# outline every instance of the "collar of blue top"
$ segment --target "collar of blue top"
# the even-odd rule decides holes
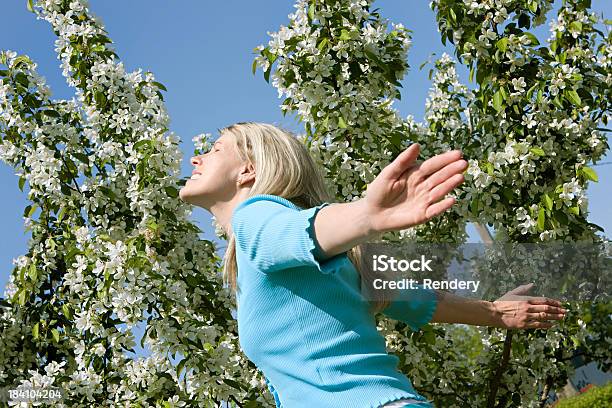
[[[246,199],[238,204],[233,210],[232,215],[240,208],[255,200],[259,198],[265,198],[280,202],[291,208],[299,210],[303,209],[295,204],[289,200],[283,197],[277,195],[265,194],[257,194],[252,196],[251,196]]]

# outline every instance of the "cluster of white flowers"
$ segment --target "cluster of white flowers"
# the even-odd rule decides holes
[[[395,86],[384,76],[381,64],[396,63],[393,81],[402,79],[406,68],[406,55],[411,42],[408,32],[402,24],[392,24],[392,32],[387,32],[387,25],[380,21],[366,21],[371,1],[345,0],[333,3],[321,2],[313,10],[314,21],[308,18],[309,2],[301,0],[295,4],[296,12],[289,15],[290,25],[270,34],[271,38],[266,48],[262,44],[255,49],[261,53],[256,58],[257,65],[267,71],[270,67],[270,54],[274,55],[274,61],[278,61],[277,68],[272,75],[272,84],[278,89],[279,97],[286,96],[285,102],[280,106],[284,110],[295,110],[311,128],[317,127],[319,134],[327,133],[330,140],[339,135],[343,127],[350,127],[352,133],[369,156],[367,165],[354,155],[347,161],[348,151],[339,152],[331,149],[332,143],[321,140],[320,158],[332,172],[326,177],[341,180],[344,187],[338,189],[338,194],[349,200],[359,199],[365,185],[375,177],[371,170],[372,166],[383,167],[390,161],[388,155],[381,155],[379,149],[369,147],[380,146],[374,135],[394,129],[399,132],[405,131],[402,121],[392,107]],[[332,28],[332,38],[323,28],[330,18],[342,12],[341,24]],[[300,39],[290,47],[285,44],[291,39]],[[333,78],[331,74],[337,70],[339,74]],[[368,118],[382,118],[376,122]],[[352,69],[349,61],[355,62]]]

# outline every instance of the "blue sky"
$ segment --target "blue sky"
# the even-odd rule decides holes
[[[189,161],[193,151],[191,139],[194,135],[206,132],[216,137],[216,129],[240,121],[256,121],[273,123],[297,132],[304,131],[293,115],[282,117],[276,88],[264,81],[261,70],[252,75],[253,48],[270,40],[267,32],[273,32],[289,22],[287,15],[294,11],[294,1],[257,2],[253,1],[204,2],[191,0],[178,2],[105,0],[90,2],[90,9],[102,19],[120,57],[129,71],[139,68],[152,71],[168,90],[164,97],[171,119],[170,129],[182,138],[184,176],[191,173]],[[408,58],[411,68],[402,82],[402,99],[394,104],[403,118],[412,113],[418,121],[423,117],[425,100],[430,83],[427,77],[427,68],[420,71],[419,67],[434,51],[439,56],[445,50],[452,54],[452,49],[442,46],[428,1],[379,0],[374,3],[382,15],[413,30],[413,45]],[[55,98],[72,98],[73,92],[65,83],[54,49],[54,34],[48,24],[27,11],[25,0],[3,2],[0,18],[0,49],[9,49],[29,55],[38,65],[38,72],[46,78]],[[29,235],[23,232],[23,208],[28,205],[25,193],[19,191],[13,169],[0,161],[0,178],[4,199],[0,201],[0,224],[3,230],[0,240],[0,288],[4,288],[12,267],[12,259],[26,252]],[[612,229],[612,218],[607,206],[612,190],[612,165],[595,166],[601,182],[591,184],[588,191],[590,206],[589,220],[604,227],[609,237]],[[192,218],[204,231],[203,237],[216,240],[208,212],[196,207]],[[602,11],[607,18],[612,18],[612,3],[608,0],[593,0],[593,10]],[[470,226],[470,242],[478,242],[478,236]],[[466,70],[460,70],[463,82],[467,83]],[[608,154],[601,162],[612,162],[612,155]]]

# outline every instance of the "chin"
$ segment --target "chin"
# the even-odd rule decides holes
[[[192,202],[193,196],[189,194],[189,188],[185,186],[179,190],[179,198],[183,201],[190,204],[194,204]]]
[[[203,195],[201,192],[195,193],[190,186],[186,185],[179,190],[179,198],[183,201],[189,204],[197,206],[201,206],[202,201],[201,199]]]

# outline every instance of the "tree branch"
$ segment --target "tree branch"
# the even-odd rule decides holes
[[[487,408],[494,408],[496,397],[497,392],[502,375],[508,364],[511,349],[513,332],[512,330],[507,330],[500,364],[491,380],[490,384],[490,390],[489,395],[487,399]]]

